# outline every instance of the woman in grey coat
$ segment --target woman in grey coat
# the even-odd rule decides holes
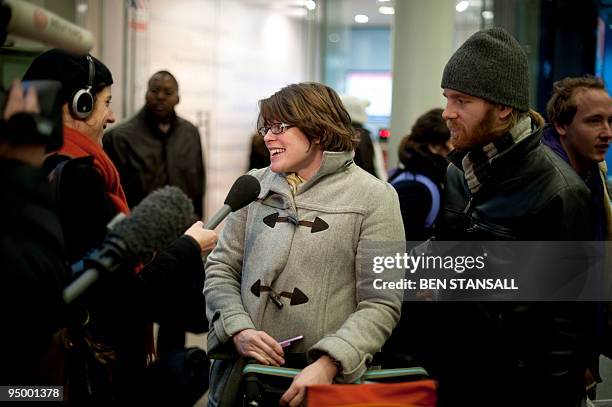
[[[259,103],[258,128],[272,157],[270,167],[250,172],[261,182],[261,191],[256,201],[228,218],[217,246],[207,260],[205,291],[210,328],[208,346],[212,359],[221,352],[232,357],[215,360],[212,365],[209,406],[234,406],[244,359],[254,359],[263,365],[285,365],[284,352],[278,341],[300,335],[305,338],[292,346],[291,352],[305,352],[309,363],[296,378],[281,399],[281,404],[296,406],[302,403],[307,385],[337,382],[352,382],[360,377],[393,330],[400,317],[401,293],[393,290],[376,290],[372,284],[371,256],[382,254],[378,249],[394,252],[404,247],[404,233],[397,195],[392,187],[356,166],[352,160],[357,140],[351,126],[351,120],[337,94],[329,87],[314,82],[289,85]]]

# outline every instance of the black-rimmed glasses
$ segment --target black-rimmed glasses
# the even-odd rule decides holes
[[[274,124],[267,125],[258,129],[258,133],[263,137],[270,131],[275,135],[282,134],[285,130],[295,126],[293,126],[285,123],[272,123]]]

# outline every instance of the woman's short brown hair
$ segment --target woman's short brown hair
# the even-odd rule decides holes
[[[282,122],[299,128],[312,144],[316,140],[324,151],[350,151],[354,149],[359,140],[352,127],[350,117],[336,92],[329,87],[318,83],[300,83],[286,86],[268,98],[259,101],[260,112],[257,122],[258,129],[276,122]]]

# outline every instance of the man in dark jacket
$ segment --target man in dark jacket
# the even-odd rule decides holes
[[[612,220],[609,196],[606,183],[607,171],[604,159],[612,139],[612,99],[607,92],[601,79],[591,76],[569,77],[554,83],[553,93],[547,105],[547,112],[551,125],[544,130],[543,143],[549,147],[571,166],[580,175],[591,191],[591,201],[595,219],[594,240],[612,239]]]
[[[203,214],[203,202],[205,183],[205,177],[200,136],[197,128],[188,121],[177,116],[174,108],[179,102],[178,84],[174,76],[169,71],[158,71],[149,80],[145,106],[133,117],[108,131],[103,138],[104,149],[119,171],[121,182],[126,194],[129,206],[133,207],[151,192],[165,185],[172,185],[181,188],[193,202],[196,215],[201,218]]]
[[[443,218],[436,236],[438,240],[589,240],[590,232],[588,188],[566,163],[540,143],[543,121],[540,115],[529,108],[529,83],[527,57],[517,41],[503,29],[493,28],[475,33],[452,56],[444,69],[441,85],[447,101],[443,116],[447,123],[455,149],[448,157],[451,162],[447,172]],[[441,406],[456,405],[530,406],[534,405],[575,406],[580,404],[584,396],[584,374],[587,363],[582,352],[583,336],[579,326],[583,311],[576,303],[525,303],[463,302],[437,304],[440,315],[436,321],[438,338],[449,338],[447,343],[439,343],[431,369],[440,381],[439,400]]]
[[[584,181],[590,191],[591,209],[595,220],[592,240],[612,240],[612,213],[609,194],[606,183],[607,169],[604,159],[612,138],[612,100],[605,88],[603,81],[599,78],[588,75],[581,77],[567,77],[553,84],[553,93],[547,105],[547,111],[550,123],[544,130],[542,142],[571,166]],[[610,328],[609,302],[600,304],[599,319],[597,326],[597,347],[593,355],[593,362],[589,372],[587,386],[590,390],[589,395],[595,399],[595,382],[602,382],[599,373],[599,354],[603,353],[612,357],[612,350],[609,336]]]

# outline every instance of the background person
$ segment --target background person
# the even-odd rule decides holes
[[[249,161],[248,170],[264,168],[270,166],[270,154],[268,150],[262,137],[258,133],[254,133],[251,137],[251,147],[249,157]]]
[[[377,176],[377,170],[375,162],[375,157],[374,144],[372,140],[370,131],[364,127],[368,119],[366,109],[371,103],[367,100],[350,95],[340,95],[342,102],[350,116],[352,125],[359,139],[359,141],[355,149],[355,156],[354,158],[355,164],[362,168],[372,175]]]
[[[444,181],[448,164],[446,157],[452,148],[450,141],[450,133],[442,116],[442,109],[432,109],[418,118],[412,128],[411,133],[403,138],[398,149],[400,165],[390,176],[388,182],[392,184],[398,193],[406,237],[406,241],[424,241],[433,235],[434,227],[441,208],[441,200]]]
[[[197,216],[201,219],[203,215],[203,201],[206,183],[200,135],[198,130],[193,124],[177,115],[175,109],[180,100],[178,83],[175,77],[168,71],[158,71],[149,80],[144,106],[136,115],[112,128],[103,137],[104,149],[119,171],[129,206],[133,207],[151,192],[165,185],[178,186],[191,199]]]
[[[612,240],[612,212],[610,208],[610,197],[606,186],[607,172],[605,157],[612,139],[612,99],[607,92],[601,79],[591,76],[569,77],[554,83],[553,93],[547,105],[547,112],[551,125],[544,130],[543,142],[572,167],[586,183],[591,192],[591,202],[595,218],[594,240]]]
[[[604,159],[612,138],[612,99],[607,92],[601,79],[591,76],[583,77],[568,77],[556,82],[553,86],[553,92],[547,104],[547,112],[551,124],[545,128],[542,141],[573,168],[584,181],[590,191],[590,201],[595,220],[593,230],[592,240],[612,240],[612,213],[609,194],[606,183],[607,169]],[[589,390],[589,396],[594,400],[596,395],[596,383],[602,381],[599,370],[599,357],[602,353],[609,357],[612,356],[612,349],[610,345],[612,329],[610,302],[591,304],[596,309],[592,314],[596,321],[592,340],[594,345],[591,364],[586,379],[586,386]]]

